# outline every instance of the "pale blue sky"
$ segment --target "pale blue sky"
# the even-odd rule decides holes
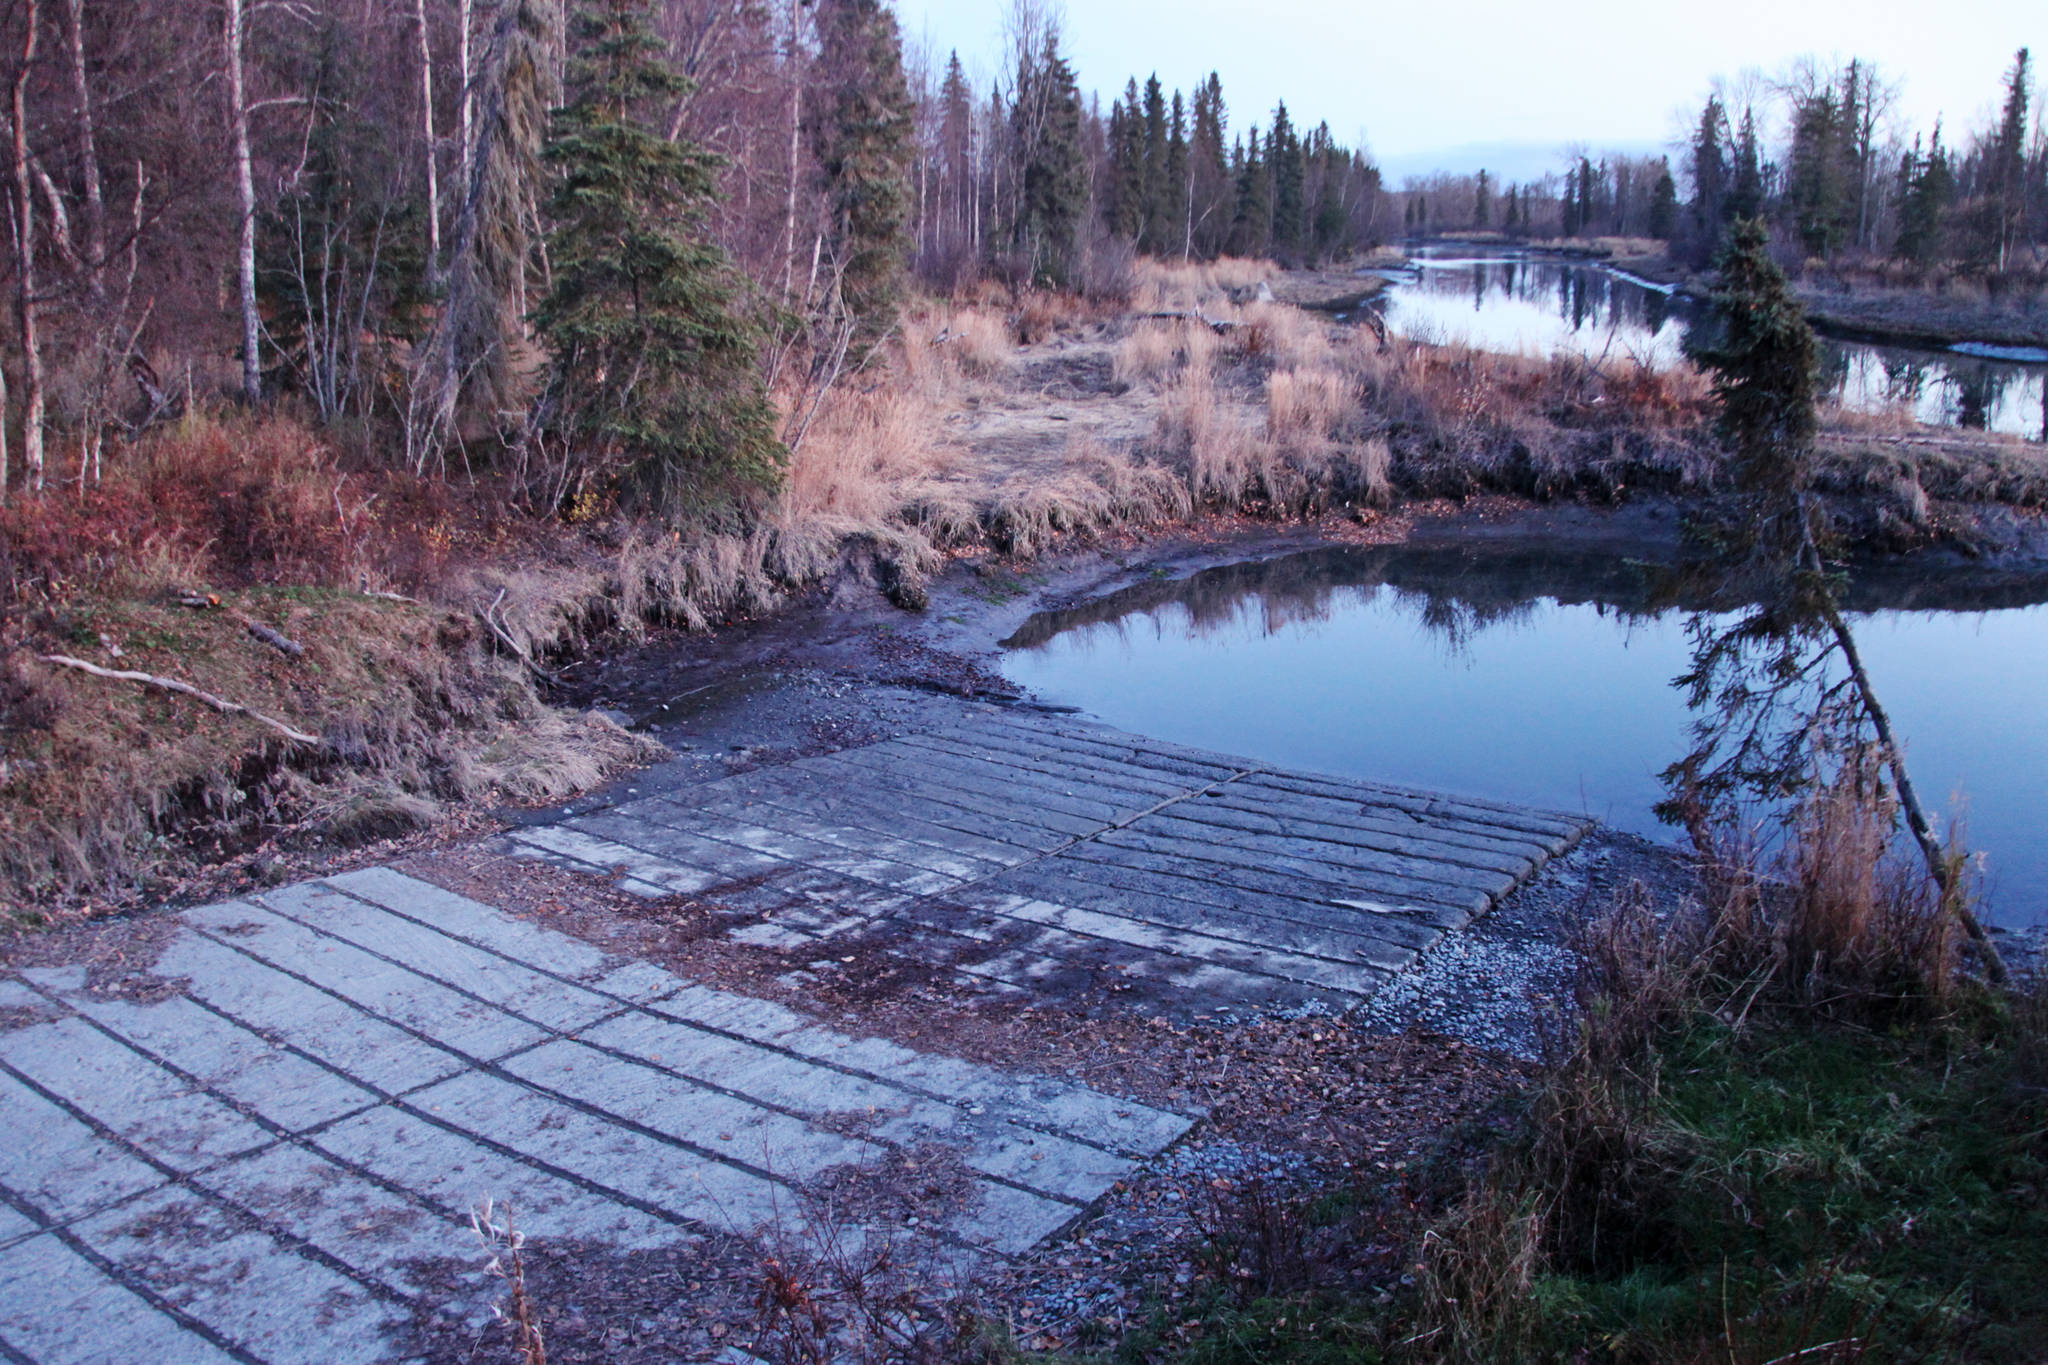
[[[1695,110],[1711,78],[1757,66],[1773,72],[1801,53],[1865,57],[1906,82],[1902,112],[1917,127],[1944,113],[1952,126],[1990,116],[2001,77],[2017,46],[2048,47],[2048,2],[2029,0],[1715,0],[1683,5],[1595,0],[1560,8],[1513,0],[1387,5],[1308,0],[1074,0],[1066,6],[1067,40],[1085,88],[1111,94],[1130,75],[1158,71],[1166,85],[1187,87],[1212,68],[1221,72],[1235,130],[1285,97],[1300,123],[1326,121],[1347,142],[1363,135],[1376,155],[1404,172],[1442,152],[1482,144],[1645,146],[1671,139],[1687,106]],[[896,0],[906,38],[927,40],[941,62],[952,47],[984,77],[995,69],[1004,0]]]

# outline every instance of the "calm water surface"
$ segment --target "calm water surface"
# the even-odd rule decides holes
[[[1637,359],[1660,368],[1678,362],[1694,307],[1663,288],[1597,266],[1507,252],[1482,255],[1439,246],[1420,250],[1413,269],[1395,281],[1385,299],[1389,327],[1416,339],[1461,343],[1496,352]],[[2048,354],[2033,363],[1970,356],[1950,351],[1823,341],[1824,383],[1828,394],[1852,411],[1877,413],[1900,409],[1924,424],[1969,427],[2048,440]]]
[[[1171,740],[1281,764],[1592,814],[1621,828],[1668,840],[1650,810],[1662,793],[1657,774],[1684,751],[1689,714],[1670,681],[1687,666],[1685,615],[1642,616],[1636,575],[1618,563],[1559,565],[1529,558],[1404,551],[1336,551],[1213,571],[1176,584],[1149,584],[1078,610],[1037,616],[1012,642],[1003,667],[1013,681],[1114,725]],[[2048,921],[2048,584],[1982,593],[1860,583],[1853,602],[1866,661],[1902,735],[1925,800],[1968,821],[1969,843],[1986,854],[1988,918],[2008,925]]]

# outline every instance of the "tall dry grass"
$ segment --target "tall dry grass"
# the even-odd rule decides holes
[[[1142,323],[1119,344],[1112,361],[1113,378],[1125,384],[1156,383],[1187,369],[1207,371],[1214,365],[1222,343],[1214,329],[1199,322],[1179,321]]]
[[[1266,380],[1267,432],[1270,439],[1282,443],[1316,443],[1336,437],[1343,425],[1357,413],[1358,406],[1351,379],[1333,368],[1278,369]]]
[[[1242,309],[1240,316],[1242,325],[1234,339],[1235,348],[1249,357],[1268,360],[1277,367],[1292,369],[1326,368],[1336,364],[1340,338],[1349,340],[1351,328],[1340,332],[1337,326],[1321,316],[1286,304],[1257,302]]]
[[[1279,277],[1280,267],[1272,261],[1226,257],[1212,262],[1177,262],[1146,258],[1137,262],[1133,307],[1140,312],[1179,312],[1200,311],[1214,316],[1234,302],[1233,294]]]

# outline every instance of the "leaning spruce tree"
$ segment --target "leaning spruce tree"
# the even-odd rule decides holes
[[[1813,450],[1818,427],[1815,404],[1818,352],[1814,334],[1781,269],[1770,255],[1768,229],[1761,219],[1738,219],[1717,261],[1719,271],[1712,297],[1714,328],[1707,339],[1692,343],[1691,356],[1713,375],[1713,391],[1719,407],[1719,432],[1729,454],[1731,482],[1743,502],[1744,552],[1776,565],[1795,565],[1812,531],[1805,494],[1812,477]]]
[[[538,426],[559,451],[557,499],[600,485],[614,486],[624,502],[672,519],[718,511],[746,486],[773,486],[784,459],[757,366],[757,331],[739,312],[740,282],[725,253],[708,239],[703,220],[715,200],[715,158],[686,140],[669,141],[656,130],[660,113],[690,88],[666,63],[649,29],[647,0],[585,0],[576,17],[577,54],[570,71],[571,102],[559,114],[545,157],[560,173],[550,206],[552,287],[533,318],[554,362]]]
[[[1945,909],[1971,939],[1993,981],[2006,980],[2007,966],[1970,905],[1961,862],[1937,837],[1907,767],[1903,747],[1864,663],[1822,552],[1824,522],[1813,497],[1818,347],[1813,331],[1769,249],[1768,229],[1759,219],[1737,219],[1718,261],[1719,273],[1712,299],[1716,335],[1689,347],[1692,357],[1711,372],[1738,515],[1735,531],[1719,538],[1723,585],[1741,592],[1757,604],[1733,622],[1696,628],[1692,669],[1682,678],[1696,710],[1718,705],[1721,717],[1696,725],[1697,748],[1665,773],[1677,793],[1658,810],[1673,819],[1694,801],[1722,799],[1745,787],[1783,795],[1825,726],[1836,687],[1804,723],[1790,726],[1775,749],[1762,739],[1773,700],[1819,675],[1799,652],[1814,640],[1839,657],[1852,705],[1847,732],[1857,744],[1866,736],[1891,774],[1899,808]],[[1768,659],[1760,675],[1743,674],[1745,656],[1761,647]]]

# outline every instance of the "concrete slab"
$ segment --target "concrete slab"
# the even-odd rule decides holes
[[[891,950],[1009,990],[1051,995],[1112,979],[1150,1007],[1188,1014],[1214,1008],[1351,1007],[1441,939],[1488,910],[1591,828],[1585,818],[1289,770],[1063,719],[994,712],[979,719],[649,797],[554,828],[517,832],[518,845],[625,873],[624,885],[684,888],[759,919],[731,931],[740,943],[799,952],[840,937],[878,935]]]
[[[32,970],[0,982],[25,1024],[0,1033],[0,1120],[16,1138],[0,1150],[0,1358],[37,1361],[377,1362],[403,1358],[402,1336],[423,1293],[421,1262],[476,1255],[468,1215],[485,1198],[510,1204],[529,1239],[582,1238],[627,1249],[688,1247],[709,1232],[787,1234],[817,1206],[806,1191],[883,1165],[890,1152],[951,1150],[968,1178],[961,1202],[924,1226],[957,1254],[1014,1255],[1075,1220],[1091,1201],[1186,1132],[1195,1120],[1043,1078],[1018,1077],[830,1029],[779,1006],[702,987],[382,868],[187,912],[156,964],[168,992],[157,1002],[103,998],[79,969]],[[835,870],[804,879],[809,893],[872,887]],[[877,891],[883,909],[916,899]]]

